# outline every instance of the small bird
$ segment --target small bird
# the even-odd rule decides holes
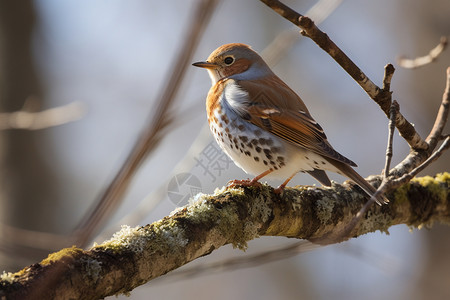
[[[307,172],[325,186],[330,186],[331,183],[325,171],[331,171],[345,176],[357,183],[370,197],[377,190],[353,169],[356,164],[333,149],[320,125],[313,119],[301,98],[278,77],[272,71],[262,58],[247,45],[238,43],[224,44],[212,52],[206,61],[193,63],[193,66],[206,68],[213,83],[206,100],[207,117],[211,131],[223,151],[233,160],[235,164],[246,172],[255,176],[252,180],[234,180],[232,184],[254,185],[263,177],[285,180],[275,191],[281,193],[289,181],[299,172]],[[383,203],[389,201],[384,197],[376,202]]]

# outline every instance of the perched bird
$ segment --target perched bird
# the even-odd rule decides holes
[[[330,171],[344,175],[355,182],[369,195],[373,195],[376,189],[371,185],[352,168],[356,164],[333,149],[320,125],[312,117],[300,97],[279,78],[272,71],[260,56],[247,45],[236,43],[222,45],[212,52],[206,61],[193,63],[197,67],[206,68],[212,81],[212,86],[208,94],[206,102],[207,117],[211,131],[223,151],[244,171],[255,176],[252,180],[233,182],[241,184],[252,185],[262,178],[267,177],[285,180],[275,191],[281,192],[289,181],[299,172],[307,172],[325,186],[330,186],[331,183],[325,171]],[[388,199],[382,198],[377,202],[386,202]]]

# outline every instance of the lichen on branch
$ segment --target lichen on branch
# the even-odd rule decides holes
[[[100,298],[120,293],[127,293],[136,287],[209,253],[226,244],[245,250],[248,241],[261,236],[282,236],[321,242],[324,237],[345,227],[367,200],[364,192],[350,182],[334,184],[331,188],[306,186],[289,188],[280,196],[269,186],[224,188],[211,195],[198,194],[191,204],[176,210],[168,216],[149,225],[132,228],[126,225],[110,239],[87,250],[71,247],[52,254],[46,259],[15,273],[3,273],[0,283],[0,297],[5,296],[9,299],[38,298],[43,299],[65,299],[69,298],[84,299]],[[372,206],[355,229],[347,239],[378,230],[386,233],[391,225],[402,224],[413,227],[429,227],[435,222],[450,223],[449,172],[432,177],[428,176],[414,179],[390,195],[391,204],[382,206]]]

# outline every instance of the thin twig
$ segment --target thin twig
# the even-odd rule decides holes
[[[403,56],[400,56],[397,60],[397,64],[401,67],[405,68],[412,69],[418,68],[426,65],[429,64],[437,59],[446,48],[448,44],[448,40],[446,36],[442,36],[438,45],[430,51],[427,55],[419,57],[413,59],[409,59]]]
[[[448,117],[450,108],[450,67],[448,67],[446,71],[446,86],[443,95],[441,104],[438,112],[432,129],[430,133],[426,139],[426,141],[430,146],[431,149],[434,149],[443,133],[443,131],[447,122]]]
[[[429,145],[428,151],[418,151],[420,152],[413,151],[408,154],[400,163],[391,170],[391,175],[398,177],[402,176],[410,172],[415,168],[419,166],[432,154],[431,151],[435,149],[438,142],[442,140],[442,133],[445,127],[448,117],[450,110],[449,106],[450,104],[450,66],[446,73],[446,85],[445,90],[443,94],[442,101],[433,126],[426,140]]]
[[[392,104],[390,112],[389,133],[388,143],[386,153],[386,161],[383,178],[381,183],[377,190],[359,211],[351,221],[340,231],[331,233],[314,242],[325,244],[334,243],[344,241],[347,237],[352,235],[354,230],[364,217],[371,206],[380,197],[393,190],[407,183],[415,177],[420,172],[437,159],[450,147],[450,138],[448,135],[444,137],[441,134],[446,122],[449,113],[450,83],[450,67],[447,70],[447,84],[445,89],[441,106],[432,131],[428,139],[438,142],[443,139],[444,141],[437,151],[431,154],[426,160],[421,163],[417,160],[418,166],[413,169],[399,178],[393,179],[389,177],[389,172],[392,153],[392,140],[394,129],[392,124],[394,120],[399,113],[399,108],[398,103],[394,100]],[[384,85],[388,85],[390,81],[388,75],[393,73],[389,71],[387,65],[385,76]],[[432,145],[433,150],[436,145]],[[406,157],[411,157],[412,153]]]
[[[395,179],[391,181],[391,185],[390,187],[391,189],[396,188],[408,182],[412,179],[427,167],[433,162],[437,160],[446,150],[450,148],[450,136],[447,136],[444,141],[441,145],[427,160],[407,174],[406,174],[399,178]]]
[[[142,133],[125,162],[115,177],[100,198],[100,199],[78,225],[75,231],[76,244],[80,246],[85,246],[94,233],[95,234],[103,223],[116,208],[120,202],[128,187],[133,176],[141,164],[151,151],[155,149],[162,137],[163,132],[169,123],[167,113],[172,106],[188,66],[190,65],[191,57],[206,26],[219,1],[217,0],[204,0],[199,1],[191,20],[190,26],[182,44],[179,48],[176,61],[170,66],[174,66],[171,73],[163,82],[167,83],[159,99],[156,109],[152,111],[153,117],[149,119],[148,124]]]
[[[302,36],[298,34],[298,30],[296,26],[292,27],[279,33],[275,38],[261,53],[261,55],[269,66],[272,66],[278,63],[281,58],[285,57],[286,54],[299,39]],[[312,7],[305,13],[318,24],[322,23],[342,2],[344,0],[320,0]]]
[[[311,19],[298,13],[277,0],[260,0],[276,12],[302,29],[301,33],[310,38],[332,57],[363,89],[381,108],[389,118],[389,111],[392,100],[391,93],[389,90],[380,89],[373,81],[368,78],[356,64],[323,32],[317,27]],[[397,114],[396,126],[402,136],[412,148],[419,151],[428,149],[428,145],[415,130],[412,124],[409,123],[401,113]]]
[[[390,91],[391,81],[395,71],[395,69],[393,65],[389,63],[385,67],[385,71],[383,79],[383,86],[382,90],[389,91]]]
[[[389,127],[388,140],[386,152],[386,157],[385,166],[383,174],[384,174],[384,179],[382,180],[388,180],[386,179],[390,176],[389,175],[390,166],[393,154],[393,137],[395,129],[395,122],[396,116],[399,111],[399,105],[395,99],[392,103],[390,111]]]
[[[15,129],[35,130],[39,130],[57,126],[76,121],[82,118],[85,113],[85,106],[79,102],[74,102],[62,106],[56,107],[41,111],[27,111],[26,106],[20,111],[8,113],[0,113],[0,130]],[[25,101],[26,104],[34,100]]]

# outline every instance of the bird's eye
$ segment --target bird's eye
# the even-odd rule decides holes
[[[231,65],[234,61],[233,57],[229,57],[231,56],[227,57],[224,59],[224,63],[227,65]]]

